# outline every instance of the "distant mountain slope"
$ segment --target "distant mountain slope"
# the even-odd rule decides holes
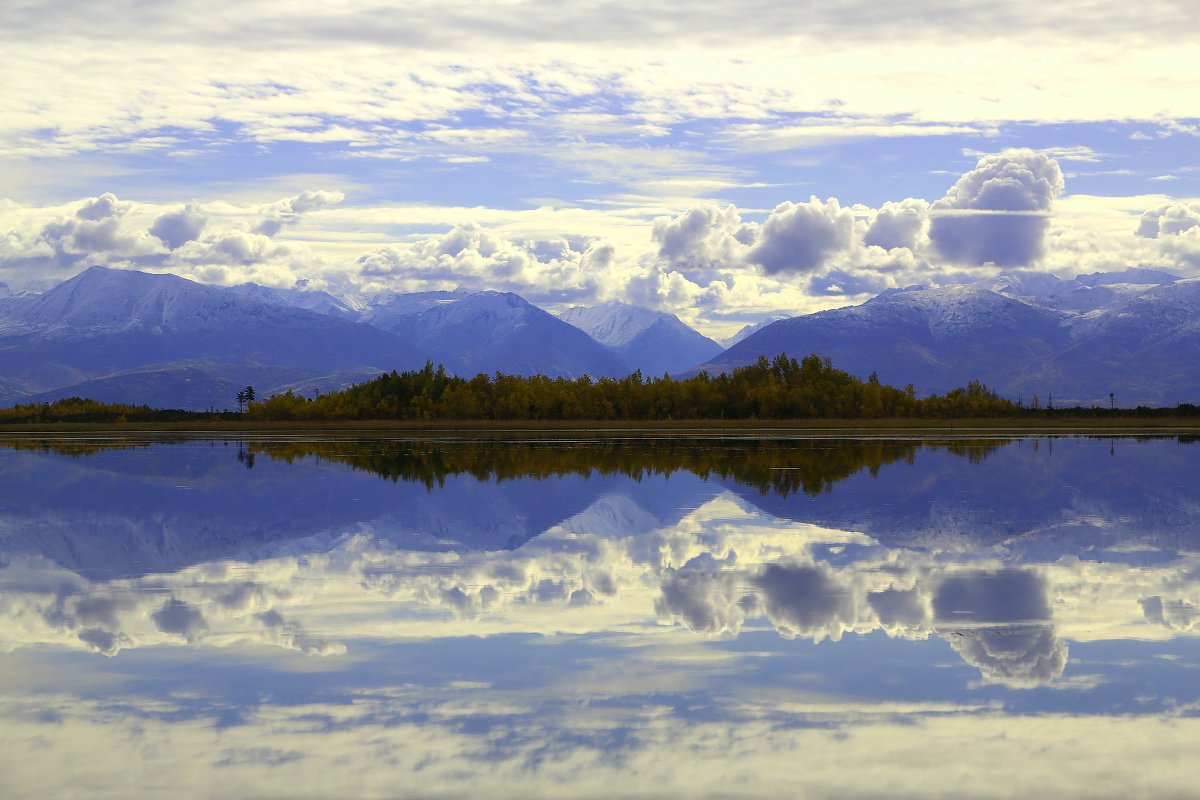
[[[811,352],[832,358],[835,365],[862,377],[876,371],[881,381],[898,385],[913,384],[918,393],[944,392],[977,378],[1004,395],[1029,401],[1036,392],[1044,404],[1053,396],[1055,404],[1107,404],[1110,391],[1121,405],[1170,405],[1200,401],[1200,280],[1175,280],[1173,276],[1146,271],[1134,271],[1111,281],[1085,275],[1085,281],[1065,281],[1048,276],[1005,275],[982,284],[888,292],[862,305],[817,313],[772,323],[700,367],[711,372],[725,371],[783,352],[798,358]],[[1121,281],[1170,279],[1158,286]]]
[[[286,383],[313,375],[350,369],[392,370],[418,368],[428,356],[405,341],[379,330],[324,314],[262,302],[177,277],[94,267],[41,295],[0,304],[0,374],[35,393],[61,390],[98,379],[113,379],[104,385],[119,399],[163,405],[191,391],[180,385],[181,394],[117,397],[117,386],[167,389],[172,365],[203,363],[208,368],[286,366]],[[153,377],[121,375],[153,366],[157,372]],[[174,373],[180,377],[197,375],[194,369]],[[259,386],[261,392],[271,391],[271,386]]]
[[[35,402],[52,402],[62,398],[80,396],[104,402],[127,402],[146,403],[157,407],[199,410],[223,410],[235,407],[235,394],[248,385],[254,386],[258,395],[263,396],[295,386],[312,377],[311,372],[283,365],[256,365],[182,362],[163,365],[151,365],[38,393],[24,400]]]
[[[349,319],[357,320],[363,310],[346,298],[333,295],[327,292],[297,288],[282,289],[251,283],[244,283],[226,289],[227,292],[260,302],[297,308]]]
[[[424,350],[449,370],[463,376],[499,372],[522,375],[544,374],[552,376],[577,377],[587,374],[593,377],[625,375],[627,369],[618,357],[580,330],[551,315],[515,294],[485,291],[481,292],[434,292],[396,296],[364,314],[363,321],[394,334]]]
[[[720,344],[725,348],[729,348],[769,325],[781,320],[791,318],[791,315],[781,314],[774,314],[769,318],[760,322],[745,325],[736,333],[733,336],[720,340]]]
[[[262,396],[292,388],[307,394],[329,391],[384,371],[418,369],[428,358],[463,376],[497,372],[574,377],[622,376],[637,368],[650,375],[724,371],[784,352],[797,358],[815,352],[862,378],[875,371],[884,382],[939,394],[978,378],[1007,397],[1061,404],[1106,404],[1111,391],[1118,405],[1200,403],[1200,283],[1148,268],[1062,279],[1040,272],[1010,272],[970,285],[890,290],[863,305],[781,320],[761,328],[725,351],[672,316],[620,304],[569,310],[560,320],[514,294],[485,291],[429,292],[346,299],[320,292],[245,285],[228,289],[201,285],[175,276],[94,267],[40,295],[0,296],[0,403],[77,395],[182,408],[232,407],[231,390],[252,383]]]
[[[644,375],[653,376],[685,370],[717,355],[722,347],[685,324],[674,315],[650,310],[622,303],[608,303],[592,307],[573,307],[563,313],[560,318],[588,333],[592,338],[612,349],[628,367],[628,372],[638,368]]]

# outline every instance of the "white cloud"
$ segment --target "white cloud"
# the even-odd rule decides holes
[[[863,239],[864,243],[869,246],[877,246],[887,250],[902,247],[914,252],[927,236],[928,227],[929,203],[920,199],[908,198],[898,202],[891,201],[884,203],[871,219]]]
[[[598,6],[567,7],[539,0],[498,21],[490,5],[407,3],[403,13],[303,2],[283,8],[260,2],[243,3],[216,18],[191,0],[168,1],[150,17],[128,0],[97,16],[76,7],[55,26],[21,11],[9,12],[2,33],[8,58],[0,69],[8,103],[0,127],[0,151],[19,158],[97,151],[211,152],[235,140],[325,144],[342,152],[396,157],[477,158],[513,146],[504,136],[569,152],[580,137],[654,139],[684,120],[716,120],[729,130],[766,140],[853,136],[984,135],[1004,120],[1146,120],[1168,131],[1192,128],[1200,107],[1178,67],[1193,56],[1186,15],[1166,0],[1139,13],[1090,6],[1047,16],[1025,0],[982,12],[968,6],[914,12],[921,20],[901,42],[888,34],[913,17],[882,14],[860,2],[849,8],[784,8],[763,2],[739,15],[711,2],[690,9],[685,19],[664,8],[618,0]],[[1096,40],[1124,54],[1116,65]]]
[[[750,247],[757,237],[757,226],[751,223],[744,223],[736,207],[707,204],[691,208],[676,217],[659,217],[653,221],[652,237],[658,246],[658,255],[671,267],[699,282],[707,283],[730,270],[737,269],[745,263]]]
[[[969,210],[1015,212],[1049,212],[1054,200],[1064,189],[1063,175],[1056,161],[1042,152],[1024,149],[1012,149],[996,154],[983,154],[973,169],[963,175],[932,208],[939,210]]]
[[[1136,237],[1151,246],[1151,253],[1156,256],[1159,263],[1174,267],[1183,267],[1178,271],[1191,274],[1200,269],[1200,203],[1175,202],[1143,212],[1136,231]]]
[[[1174,203],[1143,212],[1136,234],[1138,237],[1153,239],[1169,236],[1177,236],[1200,226],[1200,204]]]
[[[366,253],[357,260],[358,273],[365,286],[403,290],[452,289],[461,286],[516,292],[535,302],[552,303],[593,301],[611,292],[605,279],[612,279],[621,267],[612,244],[598,241],[572,243],[564,239],[514,242],[471,222],[455,226],[445,235],[421,239],[411,244],[389,246]]]
[[[826,264],[830,258],[851,246],[854,232],[854,215],[847,209],[842,208],[835,198],[823,202],[813,197],[806,203],[782,203],[775,207],[764,223],[748,257],[751,262],[759,265],[769,274],[812,271]]]
[[[208,219],[195,205],[189,203],[181,209],[164,213],[158,217],[149,229],[149,233],[162,241],[169,249],[174,250],[198,237],[207,223]]]
[[[1025,266],[1039,261],[1045,253],[1045,237],[1049,227],[1047,215],[1064,187],[1063,175],[1056,161],[1041,152],[1019,149],[983,156],[972,170],[964,174],[944,197],[932,204],[929,237],[937,253],[951,263],[970,265],[993,264],[1000,267]]]
[[[341,203],[345,197],[343,193],[320,190],[305,190],[298,195],[278,201],[267,206],[262,210],[263,218],[253,232],[275,237],[285,226],[296,224],[301,216],[306,213],[327,208]]]

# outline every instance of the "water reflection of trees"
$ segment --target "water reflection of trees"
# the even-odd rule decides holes
[[[306,441],[288,438],[260,439],[245,436],[210,440],[238,445],[237,458],[241,465],[252,468],[258,455],[287,464],[308,458],[338,464],[395,481],[417,482],[432,490],[452,476],[469,475],[480,481],[503,481],[592,475],[623,475],[638,479],[687,471],[703,479],[723,479],[757,490],[762,496],[821,495],[836,484],[864,471],[874,476],[884,467],[898,462],[912,464],[918,453],[942,451],[977,464],[1021,437],[919,439],[720,436],[665,435],[644,437],[604,437],[571,439],[482,437],[474,439],[343,437]],[[0,448],[80,458],[112,450],[140,450],[199,441],[187,436],[140,438],[15,438],[0,440]],[[1136,435],[1119,437],[1124,441],[1169,440],[1189,444],[1198,438],[1193,436]],[[1032,445],[1036,453],[1042,438],[1033,438]],[[1114,437],[1082,436],[1110,440]]]
[[[0,441],[0,446],[11,450],[65,456],[74,458],[95,455],[106,451],[121,450],[150,449],[151,445],[176,444],[183,442],[183,438],[175,439],[134,440],[130,439],[105,439],[101,440],[65,438],[61,439],[29,439],[9,439]]]
[[[996,439],[927,441],[868,439],[846,440],[812,440],[717,438],[681,438],[645,439],[613,439],[565,442],[540,440],[485,440],[466,442],[357,440],[253,443],[248,451],[291,463],[307,458],[339,463],[395,481],[416,481],[433,490],[449,476],[468,474],[481,481],[502,481],[526,478],[541,479],[571,475],[625,475],[637,479],[688,471],[704,479],[722,478],[784,497],[801,492],[813,497],[829,490],[837,483],[865,470],[874,475],[883,467],[896,462],[912,463],[920,450],[942,450],[978,463],[1011,440]]]

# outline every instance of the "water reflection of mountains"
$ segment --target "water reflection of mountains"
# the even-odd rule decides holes
[[[548,440],[544,439],[255,441],[9,441],[0,463],[0,551],[43,555],[85,575],[108,577],[166,571],[220,558],[250,558],[285,547],[315,550],[364,524],[402,549],[492,550],[517,547],[548,529],[607,503],[604,520],[591,520],[612,535],[634,535],[647,526],[669,526],[725,490],[779,518],[868,533],[882,542],[911,546],[942,544],[979,545],[1003,540],[1033,560],[1108,547],[1129,560],[1158,558],[1153,551],[1195,550],[1200,504],[1192,478],[1200,451],[1174,439],[949,439],[938,441],[883,439],[698,438],[681,436],[652,439]],[[614,497],[637,513],[611,514]]]

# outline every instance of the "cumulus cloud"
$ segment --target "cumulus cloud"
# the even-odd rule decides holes
[[[658,248],[658,256],[680,274],[698,281],[707,282],[723,272],[744,265],[750,247],[756,240],[758,231],[756,224],[743,222],[737,207],[707,204],[688,209],[676,217],[658,217],[653,222],[652,237]]]
[[[938,255],[953,263],[971,265],[1024,266],[1040,260],[1044,254],[1046,234],[1049,228],[1049,214],[1055,200],[1064,188],[1063,174],[1056,161],[1043,153],[1019,148],[981,157],[975,168],[964,174],[943,198],[932,204],[929,237]]]
[[[657,254],[666,267],[662,275],[677,274],[695,286],[703,288],[717,281],[730,281],[733,274],[749,265],[759,267],[768,276],[784,276],[801,272],[811,272],[828,264],[834,257],[848,252],[854,243],[855,227],[854,213],[832,198],[824,202],[814,197],[803,203],[782,202],[774,208],[761,225],[743,221],[737,207],[707,204],[693,207],[674,217],[659,217],[653,222],[652,237],[657,246]]]
[[[188,204],[181,209],[160,215],[149,228],[149,233],[159,239],[171,250],[177,249],[186,243],[197,239],[207,223],[208,219],[194,204]]]
[[[782,203],[775,207],[764,223],[748,257],[751,262],[760,266],[769,274],[811,271],[824,265],[830,257],[849,248],[853,240],[854,217],[850,210],[842,208],[834,197],[824,202],[813,197],[806,203]]]
[[[97,197],[85,201],[76,212],[76,217],[82,220],[98,221],[113,217],[119,217],[128,212],[132,203],[120,201],[113,193],[105,193]]]
[[[133,221],[135,204],[121,200],[110,192],[80,201],[68,209],[26,209],[26,218],[10,221],[12,226],[0,236],[0,270],[18,285],[39,287],[45,279],[64,278],[85,266],[152,259],[163,252],[162,244]]]
[[[913,198],[908,198],[900,202],[891,201],[884,203],[871,219],[864,235],[863,241],[865,245],[879,247],[887,250],[904,247],[914,251],[926,236],[929,222],[929,205],[927,201]]]
[[[10,206],[5,221],[11,226],[0,238],[0,271],[19,285],[41,287],[46,279],[65,278],[84,267],[97,265],[171,271],[202,282],[222,284],[251,280],[277,285],[293,285],[297,279],[327,267],[322,260],[303,244],[275,242],[270,235],[298,221],[302,214],[341,202],[341,192],[307,191],[264,206],[236,206],[219,203],[204,205],[191,203],[164,210],[158,206],[120,199],[108,192],[63,208],[25,208],[19,217]]]
[[[611,273],[618,259],[614,247],[602,241],[574,242],[565,239],[512,241],[475,223],[457,225],[443,235],[424,238],[408,246],[389,246],[368,252],[357,260],[357,274],[371,286],[404,290],[449,289],[464,286],[516,292],[535,302],[578,302],[594,300],[611,291]]]
[[[1200,206],[1183,203],[1174,203],[1144,212],[1136,232],[1137,237],[1152,239],[1183,234],[1200,226]]]
[[[238,265],[248,265],[262,262],[289,252],[288,245],[281,245],[264,235],[241,230],[228,230],[198,241],[185,242],[172,256],[175,263]]]
[[[653,268],[643,273],[633,276],[626,283],[624,290],[625,299],[634,305],[652,309],[685,307],[694,304],[704,295],[709,293],[705,289],[689,280],[684,274],[676,271],[665,271]],[[722,286],[719,282],[710,286]]]
[[[40,238],[59,255],[90,257],[106,253],[131,254],[137,251],[139,236],[124,229],[122,220],[132,207],[132,203],[121,201],[109,192],[97,197],[84,201],[72,218],[61,218],[50,222],[43,228]]]

